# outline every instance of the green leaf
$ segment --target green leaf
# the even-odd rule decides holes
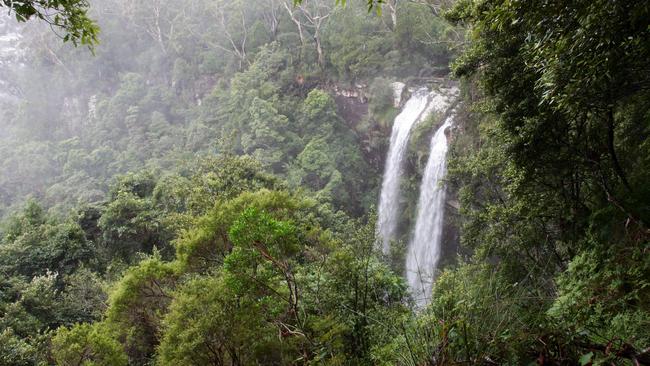
[[[594,356],[593,352],[589,352],[589,353],[582,355],[579,360],[580,365],[582,366],[590,364],[592,362],[593,354]]]

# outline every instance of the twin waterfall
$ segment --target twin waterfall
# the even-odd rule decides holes
[[[391,241],[396,239],[401,213],[401,204],[400,185],[403,172],[403,164],[412,128],[432,114],[436,116],[447,116],[432,138],[430,148],[430,153],[421,184],[415,226],[408,248],[406,263],[406,276],[410,290],[418,307],[424,307],[429,301],[437,263],[440,257],[444,211],[445,193],[442,183],[446,170],[447,137],[446,131],[453,123],[454,111],[448,111],[459,90],[455,88],[429,92],[426,88],[421,88],[413,93],[393,123],[390,144],[384,172],[378,214],[377,232],[385,254],[389,254]]]

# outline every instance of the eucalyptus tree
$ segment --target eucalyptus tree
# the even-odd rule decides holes
[[[325,61],[325,57],[322,39],[322,30],[327,22],[337,9],[334,5],[327,1],[319,1],[296,2],[292,5],[289,1],[284,0],[283,5],[292,22],[296,25],[302,46],[305,47],[307,35],[311,36],[314,42],[317,54],[317,61],[320,68],[324,67]]]

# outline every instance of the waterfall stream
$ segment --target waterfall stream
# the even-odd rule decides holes
[[[403,167],[403,161],[412,127],[423,118],[424,113],[430,103],[430,94],[426,88],[421,88],[415,92],[407,102],[399,115],[395,118],[392,129],[388,154],[385,165],[378,211],[378,220],[377,229],[384,253],[388,253],[390,249],[390,243],[395,237],[399,215],[400,185]]]
[[[401,112],[395,119],[392,130],[389,149],[384,172],[378,212],[377,233],[382,245],[383,253],[390,254],[390,241],[396,239],[399,219],[401,215],[400,198],[400,187],[404,161],[411,131],[416,124],[425,119],[432,113],[440,115],[448,115],[443,123],[433,135],[430,145],[430,153],[421,184],[414,231],[409,244],[406,261],[406,276],[409,287],[418,307],[423,307],[428,303],[437,264],[441,254],[441,243],[444,220],[445,189],[441,184],[446,172],[447,138],[445,131],[453,124],[454,112],[446,113],[459,92],[456,87],[434,91],[429,91],[425,88],[418,89],[407,102]]]
[[[418,204],[416,222],[412,240],[409,246],[406,262],[406,275],[408,284],[417,306],[421,308],[429,302],[436,268],[441,255],[441,243],[443,227],[445,196],[445,189],[441,182],[446,172],[446,155],[448,147],[446,130],[453,123],[453,112],[438,129],[432,138],[429,158],[422,179]]]

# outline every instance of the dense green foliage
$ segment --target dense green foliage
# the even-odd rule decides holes
[[[95,54],[64,46],[39,26],[21,29],[19,61],[1,61],[0,84],[7,90],[0,98],[0,365],[387,365],[532,364],[549,365],[650,364],[650,144],[650,5],[640,2],[538,0],[534,1],[461,0],[457,1],[363,1],[336,8],[333,1],[268,0],[253,4],[241,0],[149,1],[104,0],[90,3],[103,35]],[[415,309],[404,282],[398,256],[388,258],[377,251],[373,211],[395,108],[391,82],[401,80],[417,86],[448,75],[450,64],[463,89],[450,139],[448,230],[459,230],[461,250],[446,254],[427,309]],[[404,206],[413,211],[435,117],[414,128],[406,162]],[[24,2],[82,7],[77,15],[86,19],[85,2]],[[405,238],[411,219],[406,212],[401,219]]]
[[[24,52],[0,74],[10,98],[1,99],[0,210],[4,220],[0,245],[2,364],[199,364],[378,363],[390,352],[391,335],[383,328],[395,319],[408,317],[405,286],[374,251],[373,217],[368,215],[376,200],[382,158],[395,109],[390,82],[410,76],[427,77],[444,71],[452,52],[446,47],[422,48],[427,41],[454,39],[453,27],[438,17],[423,18],[423,11],[434,14],[426,4],[402,3],[395,10],[396,19],[367,12],[366,4],[349,3],[344,9],[328,2],[266,1],[255,7],[239,1],[174,1],[134,2],[116,0],[91,2],[92,15],[102,28],[102,41],[93,54],[63,46],[45,28],[23,27],[18,45]]]
[[[650,73],[648,68],[650,7],[642,2],[579,1],[568,4],[563,1],[506,2],[494,1],[459,1],[447,17],[469,27],[472,44],[454,64],[454,72],[466,81],[466,99],[472,103],[471,111],[462,126],[463,132],[452,153],[451,179],[458,188],[462,206],[462,242],[475,252],[469,263],[442,275],[435,289],[437,297],[430,310],[436,315],[443,314],[462,334],[447,335],[451,354],[441,354],[454,359],[519,364],[535,359],[544,364],[591,364],[648,362],[647,348],[650,341],[650,310],[648,306],[650,197],[647,135],[650,131],[649,101]]]
[[[379,17],[355,3],[342,8],[324,1],[317,10],[327,17],[318,28],[318,42],[323,57],[319,64],[314,32],[307,14],[315,12],[316,1],[294,8],[290,1],[268,0],[257,6],[246,6],[244,1],[195,1],[190,5],[172,0],[137,3],[120,0],[100,1],[91,8],[102,30],[102,43],[94,56],[84,50],[67,48],[51,36],[49,29],[24,28],[19,45],[25,54],[0,75],[0,82],[13,96],[8,102],[0,98],[3,131],[0,135],[0,209],[3,214],[13,211],[30,195],[38,197],[48,207],[64,214],[75,205],[102,201],[114,176],[142,169],[186,173],[184,167],[198,156],[219,153],[246,154],[258,159],[270,171],[287,178],[292,186],[304,185],[334,199],[348,211],[360,216],[375,200],[386,134],[390,132],[390,113],[367,114],[362,122],[344,115],[334,90],[356,90],[361,94],[353,108],[364,110],[369,86],[379,74],[393,80],[413,75],[428,76],[445,67],[452,52],[441,46],[434,53],[422,47],[430,38],[453,39],[452,28],[438,17],[431,17],[417,29],[408,27],[409,19],[429,11],[426,5],[405,3],[396,10],[402,22],[392,31],[386,17]],[[322,156],[338,155],[326,162]],[[355,34],[351,37],[339,37],[343,33]],[[374,127],[381,121],[381,131]]]

